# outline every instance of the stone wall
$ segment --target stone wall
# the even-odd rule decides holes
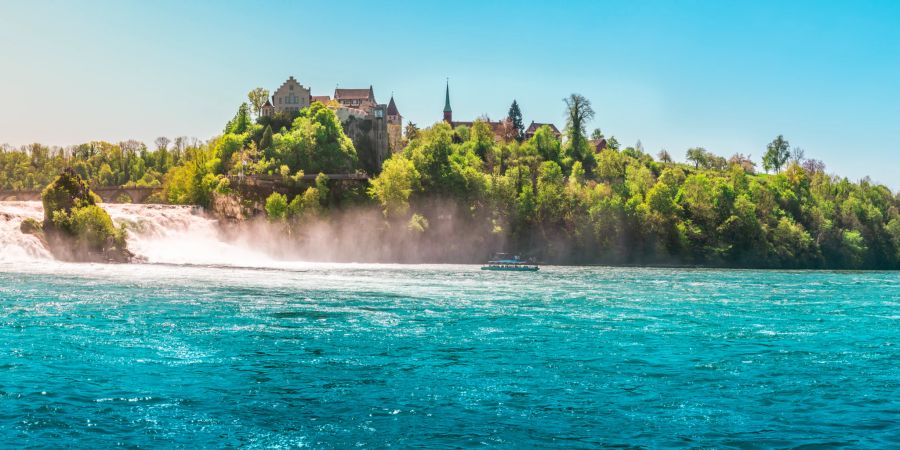
[[[376,175],[380,172],[382,164],[391,154],[389,143],[387,122],[384,117],[370,117],[361,119],[356,117],[351,117],[343,124],[344,132],[353,142],[361,165],[366,172],[372,175]]]

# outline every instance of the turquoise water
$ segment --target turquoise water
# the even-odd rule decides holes
[[[759,448],[804,446],[883,448],[900,446],[900,276],[896,273],[785,272],[547,267],[538,274],[481,272],[476,266],[400,266],[298,265],[275,270],[155,265],[102,266],[98,265],[0,266],[0,441],[3,446],[164,447],[336,448],[357,447],[596,447],[607,446]]]

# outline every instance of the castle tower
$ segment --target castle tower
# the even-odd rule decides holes
[[[402,148],[402,117],[399,112],[392,95],[389,102],[386,113],[389,146],[392,152],[399,152]]]
[[[443,112],[443,120],[448,123],[452,125],[452,110],[450,105],[449,90],[449,80],[447,83],[446,89],[445,104]]]

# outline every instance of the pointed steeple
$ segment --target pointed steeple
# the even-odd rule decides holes
[[[392,95],[389,102],[387,109],[387,115],[390,116],[400,116],[400,114],[394,100],[393,95]]]
[[[450,105],[449,88],[449,80],[448,78],[446,87],[445,104],[443,112],[444,120],[445,122],[452,123],[452,110]]]
[[[444,111],[445,113],[450,112],[452,112],[451,105],[450,107],[449,86],[449,81],[447,81],[446,91]]]

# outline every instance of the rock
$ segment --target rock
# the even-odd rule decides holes
[[[57,259],[82,262],[130,262],[134,256],[127,248],[125,226],[115,227],[108,213],[98,205],[97,197],[73,170],[67,169],[45,188],[42,194],[44,209],[44,221],[41,227],[50,251]],[[26,223],[21,226],[23,232],[35,230],[37,221]]]

